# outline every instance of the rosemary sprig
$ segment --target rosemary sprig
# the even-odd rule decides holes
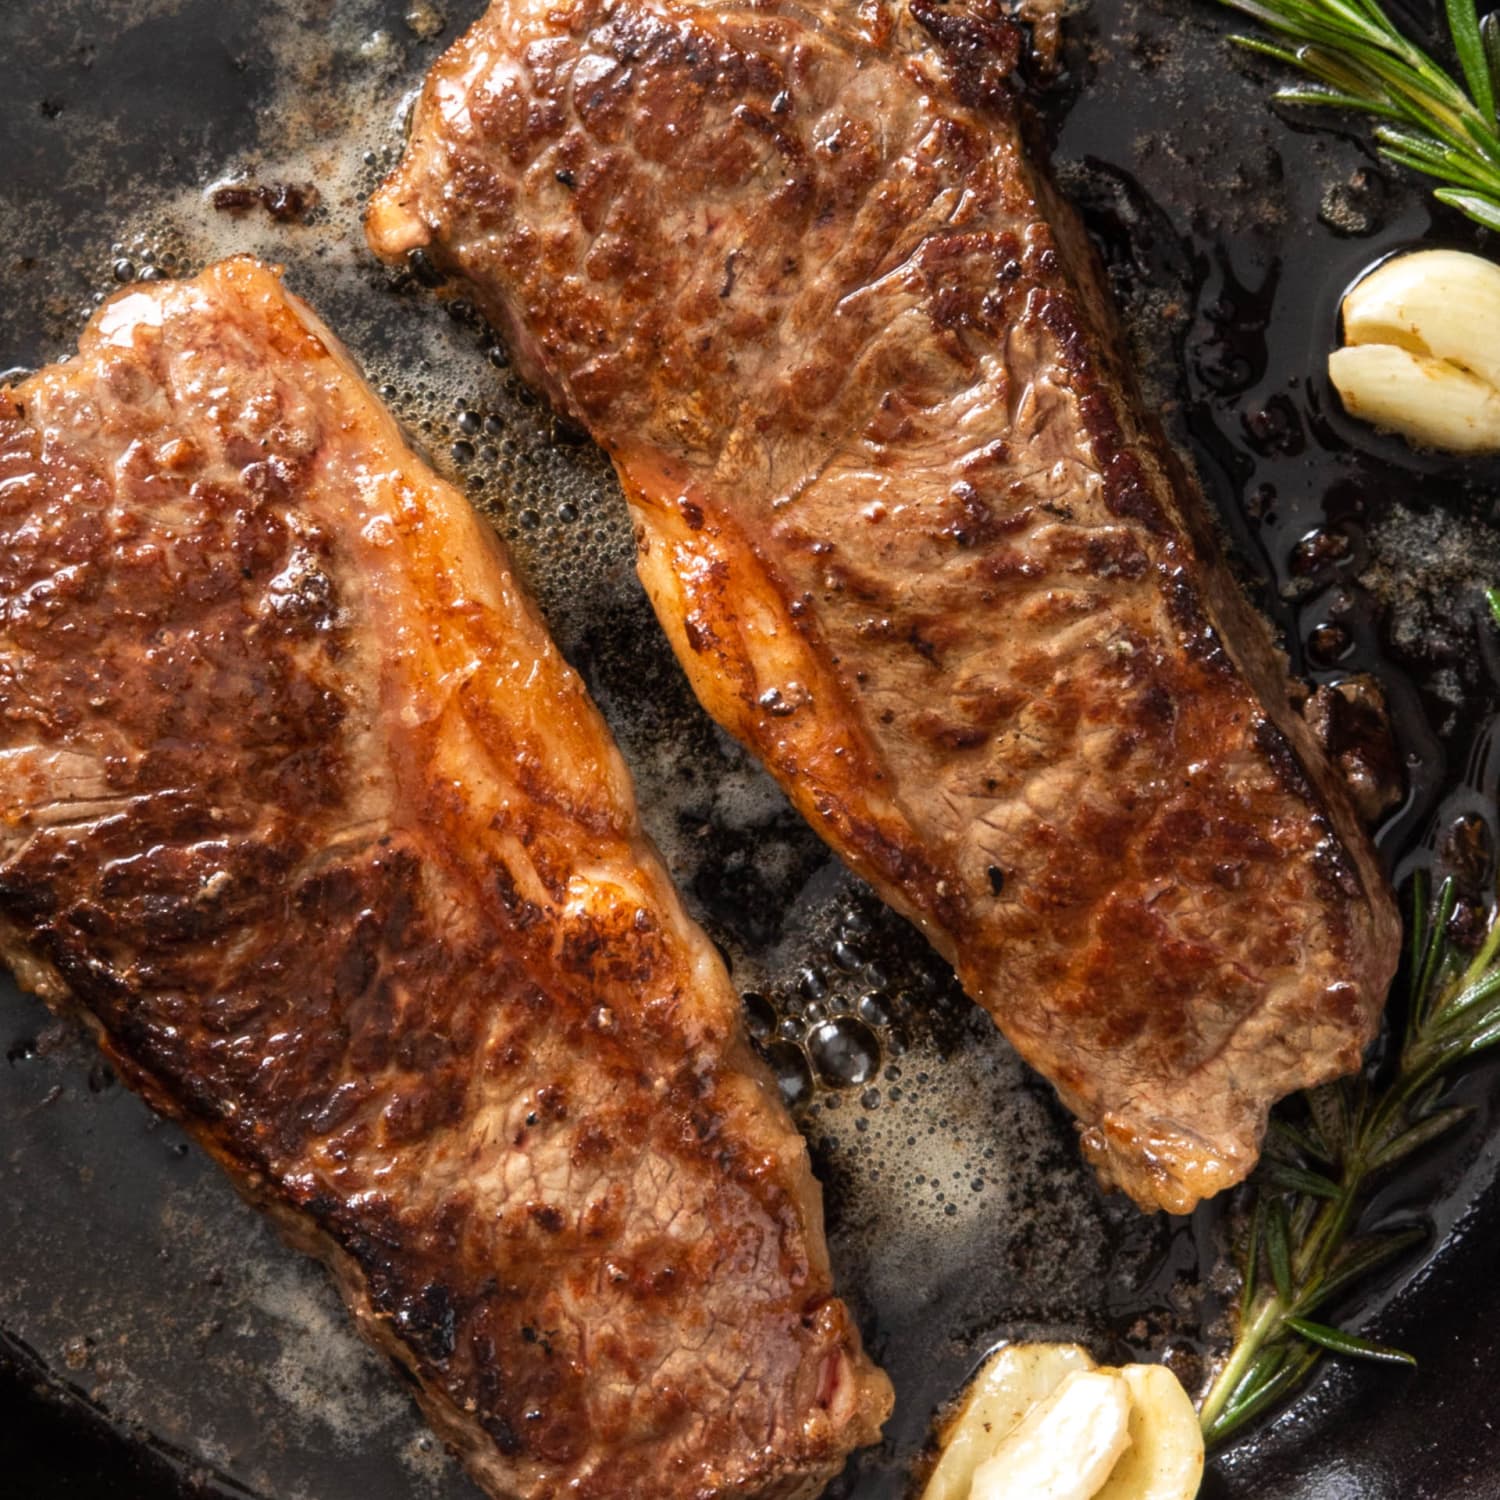
[[[1202,1403],[1200,1417],[1207,1444],[1217,1443],[1301,1386],[1326,1352],[1413,1365],[1411,1356],[1312,1318],[1343,1289],[1426,1238],[1421,1226],[1362,1223],[1372,1185],[1380,1174],[1452,1129],[1467,1111],[1444,1103],[1449,1072],[1455,1065],[1500,1043],[1500,916],[1492,920],[1484,941],[1472,957],[1461,952],[1448,935],[1457,895],[1450,879],[1430,902],[1427,881],[1420,875],[1413,884],[1408,1001],[1400,1050],[1388,1081],[1377,1087],[1367,1076],[1326,1086],[1305,1094],[1305,1118],[1274,1120],[1256,1183],[1254,1202],[1242,1251],[1243,1288],[1238,1332],[1230,1354]]]
[[[1281,61],[1310,76],[1312,82],[1282,87],[1273,96],[1278,103],[1349,110],[1377,117],[1374,135],[1381,156],[1443,183],[1434,196],[1490,229],[1500,229],[1500,136],[1497,132],[1496,100],[1500,98],[1500,15],[1478,16],[1475,0],[1444,0],[1448,33],[1462,73],[1462,84],[1399,30],[1376,0],[1220,0],[1263,25],[1275,39],[1237,35],[1231,40],[1248,50]]]

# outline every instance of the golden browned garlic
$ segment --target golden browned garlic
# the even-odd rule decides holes
[[[1201,1481],[1205,1453],[1196,1411],[1176,1377],[1162,1365],[1136,1365],[1101,1370],[1080,1346],[1059,1344],[1008,1345],[989,1360],[976,1377],[944,1434],[943,1449],[921,1500],[1194,1500]]]
[[[1349,414],[1398,433],[1415,445],[1463,453],[1500,451],[1500,266],[1470,253],[1433,249],[1397,256],[1357,283],[1342,304],[1345,345],[1329,358],[1329,374]]]

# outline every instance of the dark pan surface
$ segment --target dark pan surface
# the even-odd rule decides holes
[[[838,868],[768,782],[696,709],[635,584],[622,503],[600,456],[549,420],[466,309],[373,265],[357,237],[358,204],[399,148],[401,102],[480,0],[3,0],[0,20],[0,365],[33,366],[66,353],[96,298],[135,276],[188,268],[240,247],[274,258],[361,358],[420,444],[490,513],[510,541],[567,653],[588,678],[638,777],[647,818],[691,904],[727,953],[753,1011],[789,1032],[778,1057],[796,1083],[800,1043],[820,1016],[867,1015],[880,1070],[852,1087],[815,1086],[801,1113],[827,1193],[835,1259],[900,1400],[886,1449],[862,1458],[834,1493],[897,1500],[935,1409],[998,1338],[1080,1337],[1105,1359],[1166,1354],[1190,1383],[1220,1342],[1222,1210],[1155,1220],[1100,1194],[1078,1162],[1068,1120],[908,930]],[[1244,571],[1301,667],[1320,681],[1372,667],[1387,681],[1414,790],[1381,837],[1403,868],[1464,811],[1494,822],[1490,738],[1500,658],[1478,591],[1500,580],[1499,465],[1453,467],[1348,424],[1320,373],[1341,288],[1375,257],[1430,233],[1439,244],[1474,243],[1460,220],[1431,218],[1423,197],[1376,168],[1355,138],[1294,127],[1265,110],[1266,75],[1225,48],[1221,15],[1204,0],[1096,0],[1072,24],[1069,75],[1044,101],[1064,184],[1084,209],[1115,276],[1151,396],[1197,461]],[[7,984],[0,1007],[0,1496],[170,1497],[174,1492],[278,1500],[473,1497],[389,1371],[354,1338],[322,1273],[282,1247],[208,1162],[120,1087],[83,1044]],[[1462,1085],[1475,1117],[1442,1152],[1388,1191],[1390,1209],[1433,1198],[1431,1249],[1346,1311],[1420,1357],[1418,1373],[1330,1368],[1293,1410],[1216,1459],[1205,1495],[1371,1499],[1500,1495],[1500,1282],[1500,1142],[1482,1069]],[[217,212],[204,186],[233,177],[258,185],[317,183],[320,206]],[[1353,646],[1336,664],[1305,660],[1304,642],[1331,620],[1347,626]],[[1333,545],[1298,546],[1321,529]]]

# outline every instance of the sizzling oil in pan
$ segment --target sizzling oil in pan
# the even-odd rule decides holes
[[[67,0],[0,8],[0,363],[38,364],[66,352],[94,302],[125,281],[195,268],[244,248],[272,258],[350,344],[413,436],[506,535],[565,651],[587,678],[636,773],[646,819],[693,908],[730,959],[752,1026],[796,1105],[825,1187],[835,1262],[900,1400],[885,1448],[860,1457],[832,1493],[875,1500],[900,1497],[935,1408],[1001,1337],[1081,1337],[1103,1358],[1166,1357],[1191,1385],[1222,1340],[1224,1210],[1212,1204],[1191,1220],[1149,1219],[1095,1189],[1065,1115],[910,930],[833,861],[772,785],[696,708],[634,580],[628,522],[607,465],[511,376],[504,351],[463,303],[440,304],[415,273],[392,278],[362,251],[359,205],[398,153],[403,105],[437,51],[480,10],[477,0]],[[1320,374],[1340,291],[1375,256],[1432,232],[1441,243],[1473,243],[1459,220],[1432,221],[1421,195],[1376,169],[1355,139],[1294,130],[1264,109],[1265,77],[1227,54],[1217,11],[1164,0],[1094,0],[1072,24],[1067,73],[1043,103],[1064,185],[1082,206],[1110,267],[1151,399],[1195,458],[1245,578],[1314,682],[1375,669],[1390,693],[1412,792],[1381,834],[1400,870],[1462,825],[1467,863],[1490,875],[1497,752],[1489,753],[1500,653],[1477,613],[1481,586],[1500,582],[1499,465],[1445,465],[1352,426]],[[321,1273],[282,1247],[204,1159],[121,1088],[83,1045],[7,985],[0,1003],[0,1353],[11,1370],[93,1403],[145,1464],[108,1493],[161,1496],[164,1486],[261,1497],[473,1496],[388,1372],[354,1337]],[[1487,1243],[1500,1227],[1499,1156],[1479,1074],[1462,1086],[1477,1116],[1445,1152],[1388,1190],[1390,1211],[1435,1198],[1432,1248],[1352,1311],[1423,1359],[1418,1375],[1336,1369],[1283,1418],[1214,1462],[1206,1495],[1398,1497],[1500,1494],[1500,1395],[1470,1378],[1500,1341]]]

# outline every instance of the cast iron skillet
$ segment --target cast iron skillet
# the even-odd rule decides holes
[[[12,4],[0,8],[0,365],[34,366],[67,352],[95,299],[135,277],[191,269],[234,247],[273,257],[356,351],[414,436],[506,533],[566,652],[589,680],[639,778],[646,818],[694,909],[724,950],[798,1108],[824,1182],[840,1278],[900,1396],[885,1448],[859,1458],[831,1493],[871,1500],[900,1497],[936,1407],[1001,1337],[1079,1337],[1104,1358],[1166,1357],[1191,1383],[1222,1340],[1224,1205],[1175,1221],[1102,1197],[1078,1162],[1069,1121],[911,933],[850,878],[691,700],[634,582],[622,504],[602,460],[512,379],[504,351],[467,308],[373,265],[357,238],[358,204],[399,150],[401,101],[480,0],[63,0]],[[1412,790],[1380,840],[1402,876],[1466,817],[1470,862],[1492,877],[1497,640],[1478,609],[1481,585],[1500,582],[1499,467],[1423,459],[1346,421],[1321,374],[1341,289],[1376,257],[1415,241],[1484,248],[1481,236],[1375,165],[1357,139],[1273,117],[1262,67],[1231,55],[1211,0],[1093,0],[1070,24],[1066,74],[1040,100],[1064,185],[1082,206],[1114,278],[1149,394],[1198,466],[1246,582],[1283,631],[1296,669],[1320,682],[1371,669],[1387,684]],[[6,986],[0,998],[0,1488],[4,1496],[463,1497],[475,1493],[425,1431],[396,1377],[354,1339],[322,1274],[283,1247],[174,1127],[160,1123],[36,1002]],[[1213,1460],[1206,1496],[1435,1497],[1500,1495],[1500,1388],[1487,1374],[1500,1351],[1500,1296],[1491,1241],[1500,1226],[1499,1146],[1482,1067],[1462,1083],[1472,1122],[1384,1195],[1390,1213],[1431,1212],[1429,1248],[1338,1313],[1419,1356],[1417,1373],[1331,1366],[1297,1405]],[[818,1078],[804,1046],[820,1020],[845,1015],[843,1077]],[[202,189],[229,177],[240,213],[215,210]]]

